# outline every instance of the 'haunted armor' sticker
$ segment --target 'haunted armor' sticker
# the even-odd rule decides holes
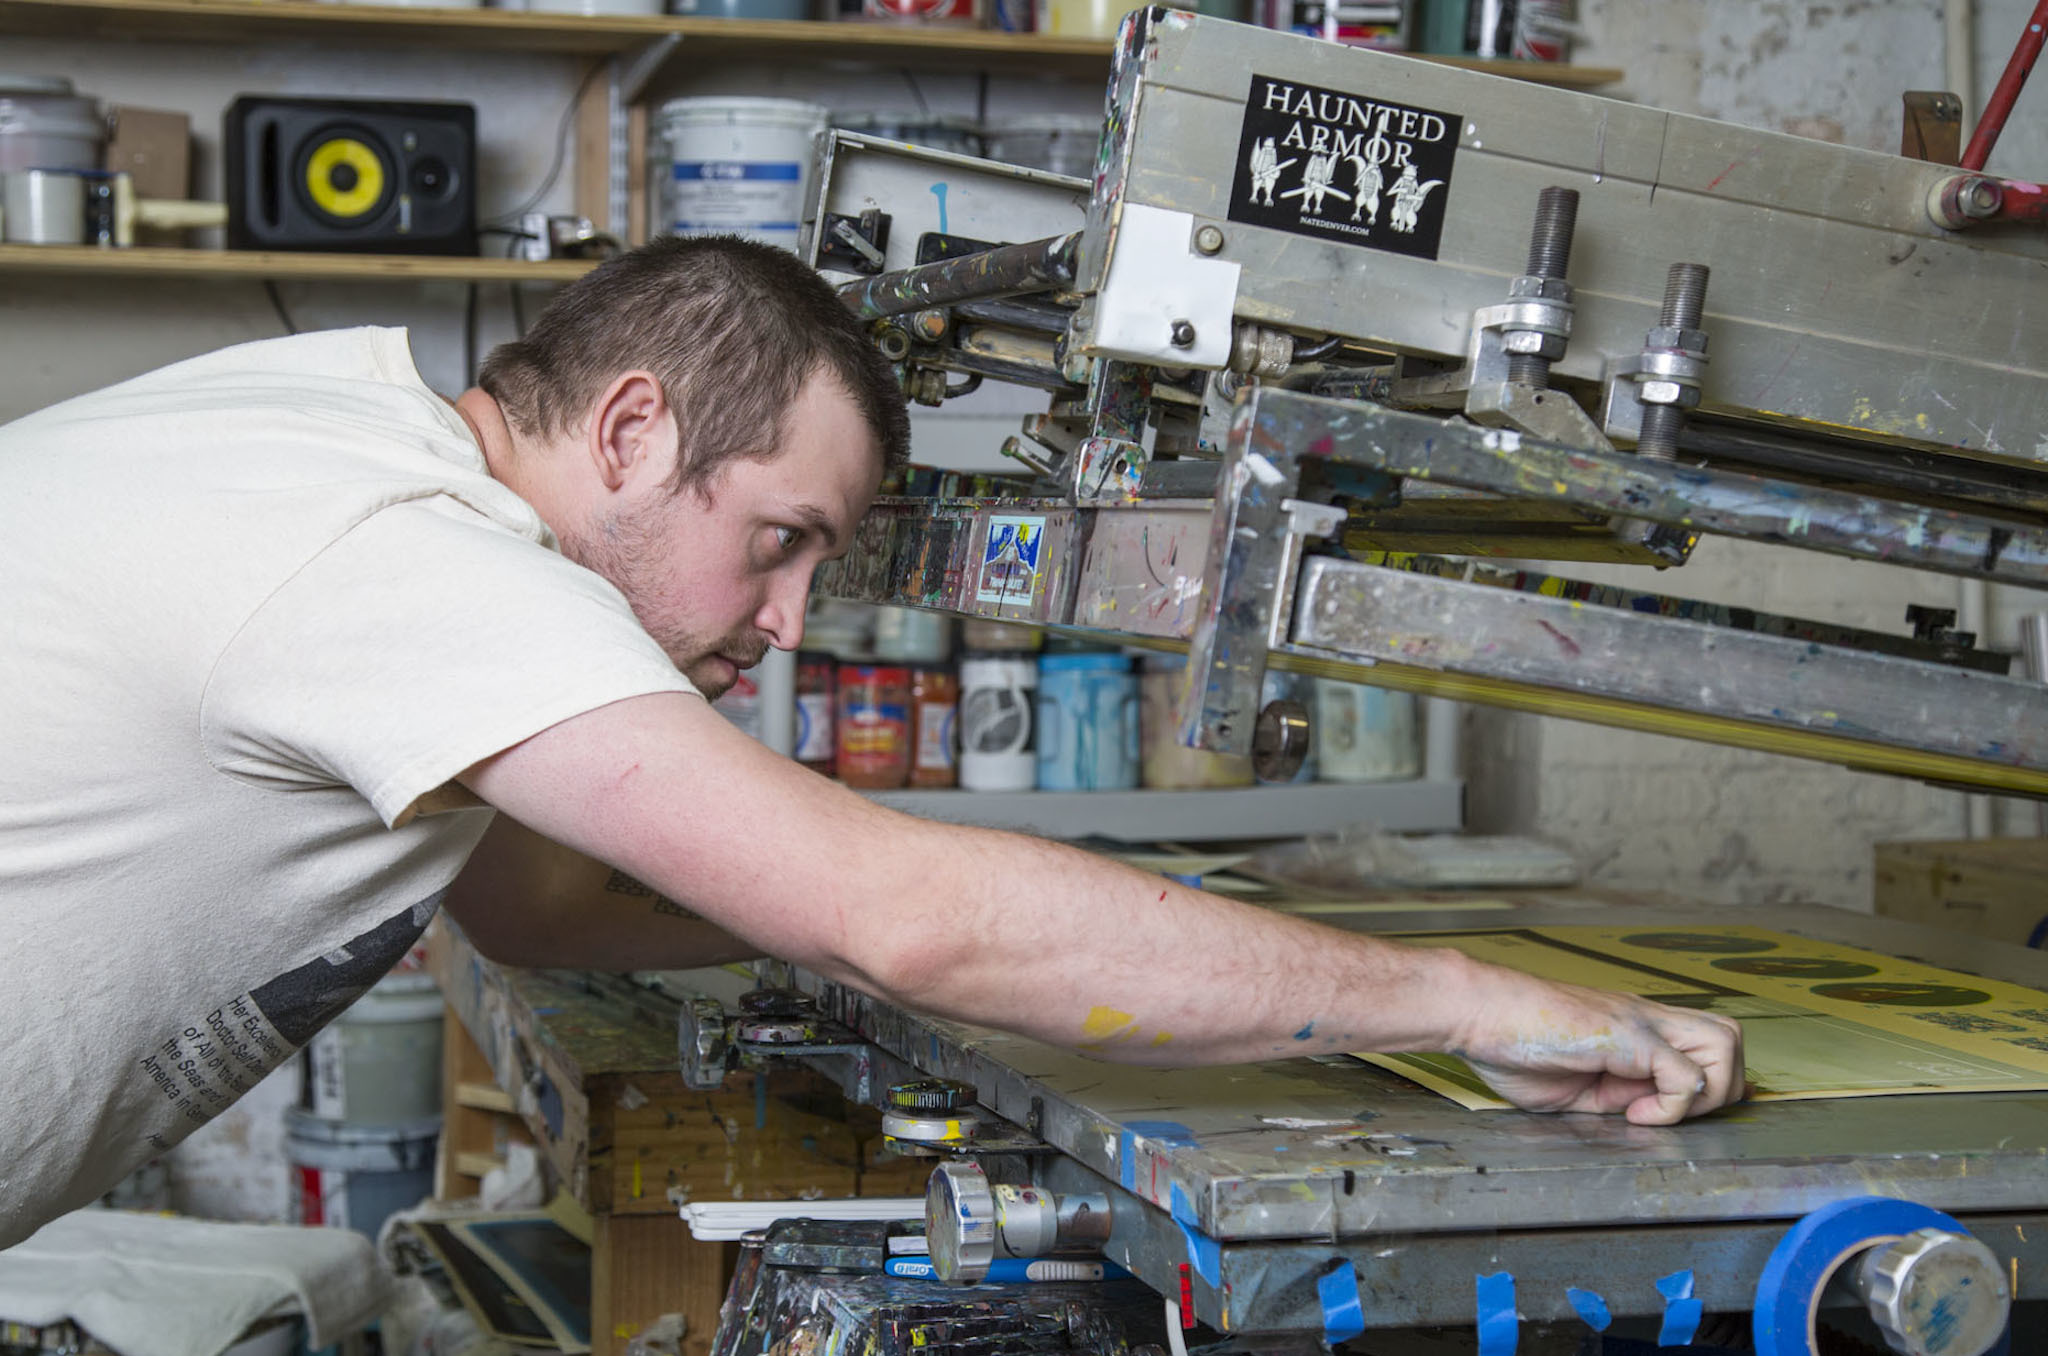
[[[1229,214],[1231,220],[1430,259],[1436,259],[1462,119],[1456,115],[1253,75],[1244,115]]]

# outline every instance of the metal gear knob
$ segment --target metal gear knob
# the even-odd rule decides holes
[[[940,1162],[929,1179],[926,1198],[927,1244],[936,1274],[947,1283],[970,1283],[986,1275],[994,1256],[997,1224],[995,1197],[985,1174],[977,1164],[967,1161]]]
[[[1894,1351],[1904,1356],[1981,1356],[1995,1345],[2005,1330],[2011,1299],[2004,1271],[1989,1247],[1971,1235],[1933,1227],[1919,1229],[1889,1244],[1871,1249],[1861,1261],[1856,1279],[1873,1319]]]

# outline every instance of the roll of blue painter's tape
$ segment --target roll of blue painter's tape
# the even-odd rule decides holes
[[[1841,1265],[1865,1249],[1929,1227],[1965,1233],[1964,1227],[1949,1215],[1914,1202],[1876,1196],[1846,1199],[1817,1209],[1795,1224],[1773,1251],[1759,1277],[1753,1311],[1753,1335],[1757,1356],[1815,1356],[1814,1326],[1819,1297],[1829,1278]]]

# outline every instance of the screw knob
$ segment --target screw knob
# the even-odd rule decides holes
[[[1904,1356],[1983,1356],[2004,1332],[2011,1303],[2005,1274],[1990,1248],[1969,1234],[1929,1227],[1869,1251],[1860,1264],[1857,1280],[1873,1318],[1892,1350]]]
[[[972,1283],[986,1276],[994,1255],[997,1222],[995,1199],[983,1169],[972,1161],[950,1161],[939,1164],[929,1180],[926,1198],[927,1243],[937,1276],[949,1283]]]

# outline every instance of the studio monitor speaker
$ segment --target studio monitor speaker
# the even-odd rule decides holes
[[[476,253],[475,188],[475,109],[469,104],[242,96],[225,114],[223,143],[229,247],[242,249],[344,251],[467,255]]]

